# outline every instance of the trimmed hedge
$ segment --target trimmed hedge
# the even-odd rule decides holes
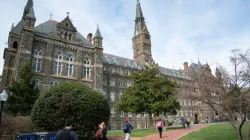
[[[110,114],[110,110],[109,105],[107,101],[103,95],[97,91],[81,83],[64,83],[54,86],[48,91],[42,92],[34,105],[31,114],[31,118],[34,125],[41,131],[57,131],[64,127],[64,120],[69,117],[73,118],[73,128],[79,136],[92,136],[97,129],[98,125],[102,122],[108,122]]]

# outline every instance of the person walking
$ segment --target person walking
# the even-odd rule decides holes
[[[129,122],[127,118],[125,121],[125,124],[123,130],[125,134],[125,140],[130,140],[131,131],[133,128],[133,127]]]
[[[185,125],[186,123],[185,119],[182,118],[181,120],[182,128],[185,129]]]
[[[72,129],[72,123],[73,123],[72,119],[69,118],[65,120],[65,128],[58,131],[56,134],[55,140],[78,140],[78,135],[77,137],[76,131],[75,133]]]
[[[107,137],[106,137],[108,129],[107,128],[105,124],[105,122],[102,122],[101,124],[102,134],[100,138],[100,140],[107,140]]]
[[[103,136],[102,129],[102,125],[100,123],[98,126],[98,129],[95,135],[96,135],[96,139],[98,140],[102,140],[101,139]]]
[[[163,123],[161,120],[161,119],[160,117],[157,121],[156,125],[156,129],[158,129],[160,138],[162,138],[162,135]]]

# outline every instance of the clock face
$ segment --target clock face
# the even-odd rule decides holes
[[[145,34],[145,39],[149,39],[148,40],[150,39],[150,35],[149,34]]]

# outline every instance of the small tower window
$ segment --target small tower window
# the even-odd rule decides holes
[[[31,21],[29,21],[29,27],[31,27]]]
[[[18,48],[18,44],[15,40],[15,42],[13,42],[13,48],[16,49]]]
[[[65,33],[64,38],[65,39],[67,39],[68,33]]]
[[[66,23],[66,26],[68,26],[68,23]]]
[[[72,40],[72,34],[69,34],[69,40]]]
[[[63,39],[63,31],[61,31],[59,35],[61,39],[62,37]]]

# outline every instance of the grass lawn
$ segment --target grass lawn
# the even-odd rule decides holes
[[[237,132],[235,130],[230,123],[225,123],[221,124],[213,124],[210,126],[196,131],[189,134],[182,138],[180,139],[183,140],[238,140]],[[250,122],[245,122],[245,123],[242,129],[243,137],[245,139],[247,139],[248,123],[250,123]]]
[[[157,133],[158,133],[158,129],[157,131],[154,127],[154,129],[138,129],[132,130],[131,137],[134,137],[139,138],[143,137]],[[108,134],[106,135],[111,136],[125,136],[124,132],[122,131],[124,130],[117,130],[115,131],[108,131]],[[175,129],[179,129],[182,127],[170,127],[172,128],[167,128],[166,131]]]

